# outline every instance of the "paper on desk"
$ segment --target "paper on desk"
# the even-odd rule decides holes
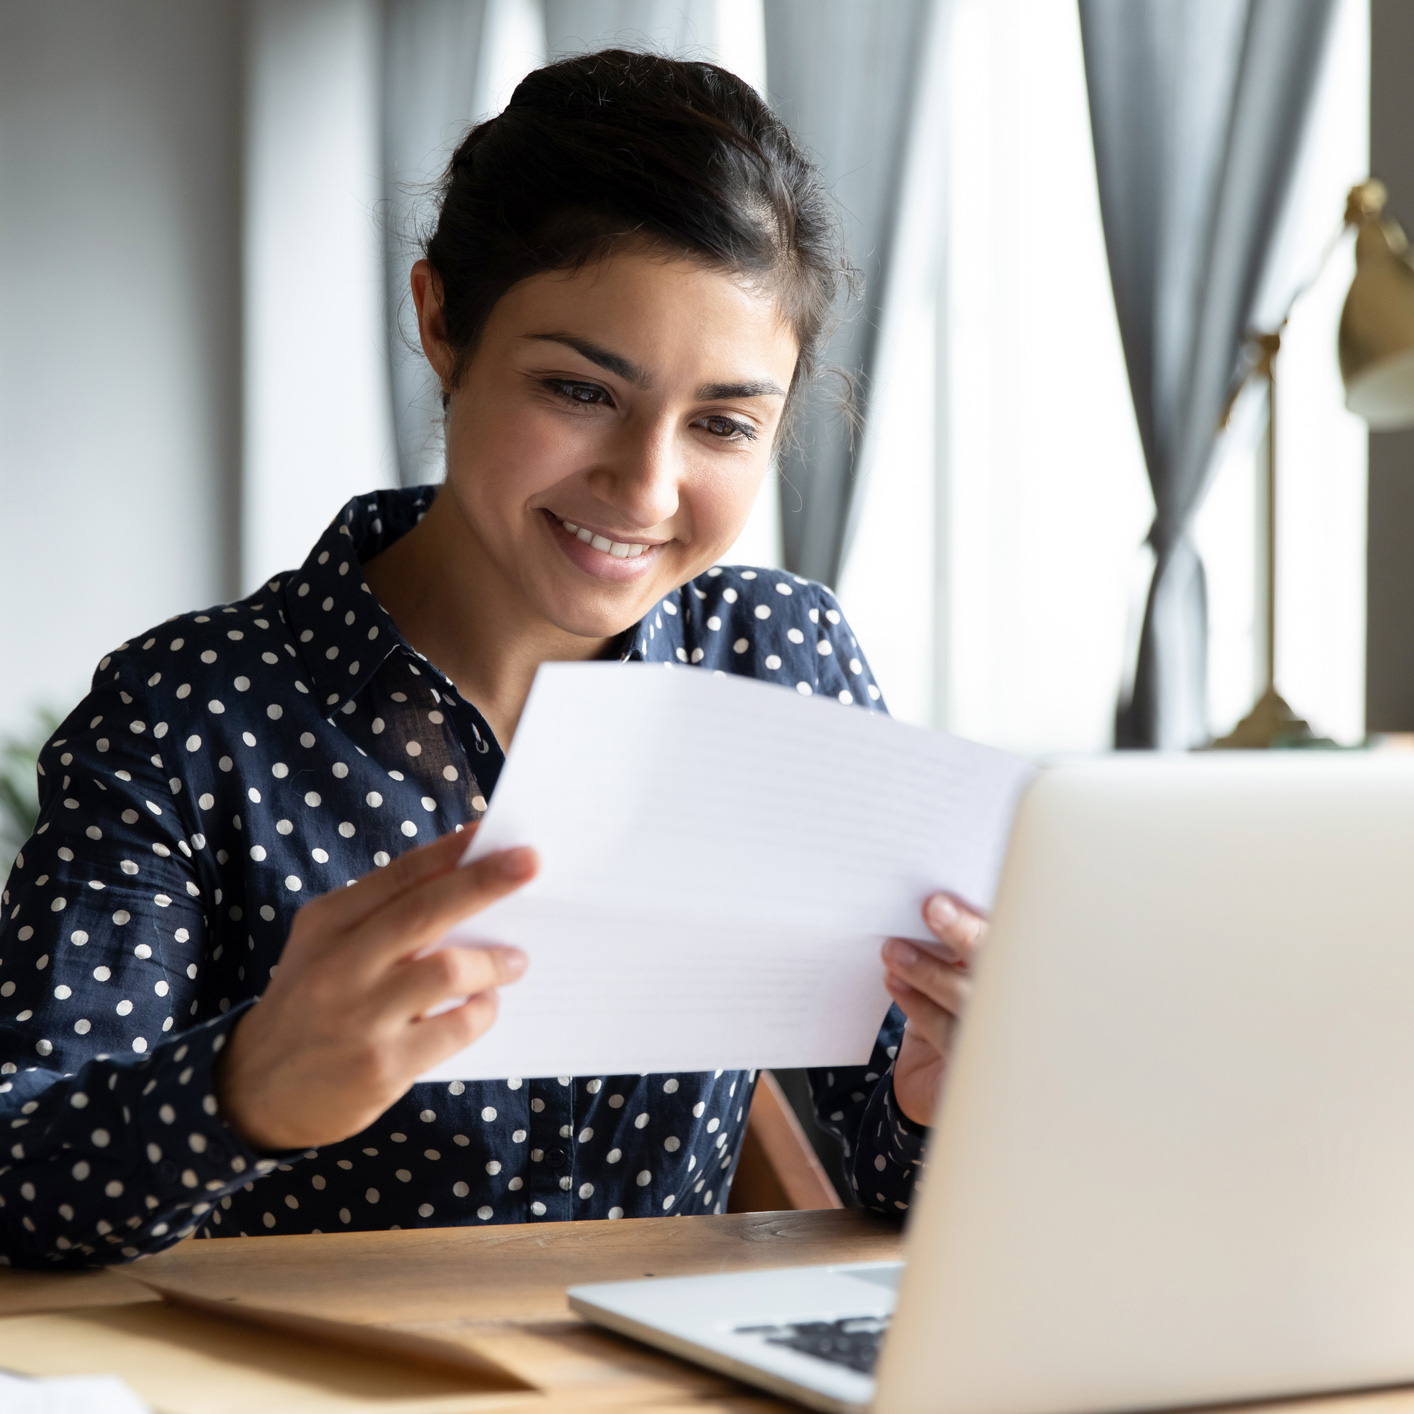
[[[888,1007],[878,946],[886,935],[928,937],[919,912],[926,896],[942,888],[985,910],[991,902],[1017,798],[1032,767],[999,751],[751,679],[656,665],[550,664],[540,667],[490,810],[468,848],[468,859],[522,843],[538,849],[543,870],[527,887],[459,926],[448,941],[514,943],[531,957],[525,978],[501,992],[498,1022],[478,1042],[435,1068],[424,1079],[466,1079],[864,1063]]]
[[[151,1414],[150,1406],[138,1398],[123,1381],[111,1376],[75,1376],[36,1379],[11,1375],[0,1370],[0,1408],[8,1414]]]

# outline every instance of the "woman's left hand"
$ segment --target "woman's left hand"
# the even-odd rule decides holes
[[[922,918],[937,942],[929,944],[896,938],[887,939],[881,951],[885,965],[885,987],[907,1017],[906,1029],[894,1063],[893,1087],[900,1110],[915,1124],[930,1125],[943,1086],[956,1029],[970,993],[970,965],[987,927],[984,919],[947,894],[935,894],[925,902]]]

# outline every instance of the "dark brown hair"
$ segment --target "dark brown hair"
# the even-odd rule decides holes
[[[768,288],[792,325],[801,349],[789,400],[812,377],[831,316],[854,278],[841,242],[837,212],[817,170],[754,90],[730,72],[710,64],[613,49],[560,60],[525,77],[500,116],[473,127],[459,145],[442,180],[440,212],[424,251],[441,284],[446,329],[461,375],[496,301],[518,281],[543,271],[578,268],[633,240],[646,240]]]

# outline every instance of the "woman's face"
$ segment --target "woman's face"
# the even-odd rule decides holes
[[[773,299],[720,272],[650,249],[628,249],[577,271],[541,273],[516,285],[494,306],[473,358],[451,395],[447,427],[447,489],[488,568],[544,620],[569,633],[596,639],[616,634],[642,618],[656,600],[712,565],[735,542],[765,474],[798,354],[797,341]],[[413,276],[427,353],[446,381],[450,363],[426,268]]]

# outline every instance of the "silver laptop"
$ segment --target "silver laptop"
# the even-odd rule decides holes
[[[580,1286],[568,1294],[582,1316],[821,1410],[917,1414],[1056,1414],[1217,1403],[1414,1381],[1414,757],[1276,752],[1191,758],[1122,758],[1047,770],[1021,802],[974,996],[907,1230],[906,1264],[820,1267]]]

